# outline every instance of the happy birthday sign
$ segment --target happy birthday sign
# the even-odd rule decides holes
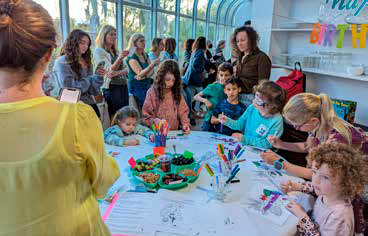
[[[354,16],[357,16],[363,9],[365,7],[368,5],[368,0],[364,0],[360,3],[359,4],[360,0],[346,0],[348,1],[342,0],[333,0],[331,8],[334,9],[338,6],[338,8],[337,9],[341,11],[346,10],[356,10],[354,14]],[[329,0],[326,0],[325,4],[328,4]]]
[[[336,47],[338,48],[342,48],[346,32],[349,27],[349,24],[341,24],[337,25],[331,24],[323,24],[317,23],[313,25],[313,29],[310,38],[310,44],[316,44],[326,46],[332,46],[334,37],[338,36],[338,39]],[[366,37],[368,28],[368,24],[360,24],[360,32],[358,29],[358,25],[354,24],[352,26],[352,47],[355,48],[357,47],[357,40],[361,41],[360,42],[360,48],[366,48]]]

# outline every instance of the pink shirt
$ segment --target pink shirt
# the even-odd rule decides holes
[[[181,99],[179,104],[177,104],[171,91],[165,94],[163,101],[159,102],[158,94],[156,94],[155,90],[152,86],[147,92],[146,98],[142,110],[142,123],[150,127],[154,122],[155,118],[163,119],[167,120],[169,124],[170,130],[179,130],[179,124],[184,125],[191,125],[188,117],[189,111],[188,107],[184,99],[183,95],[181,95]]]

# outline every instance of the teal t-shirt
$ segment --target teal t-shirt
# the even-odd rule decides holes
[[[151,83],[152,78],[146,78],[148,79],[138,81],[139,80],[134,79],[136,75],[136,74],[133,70],[129,64],[129,61],[133,59],[137,60],[140,65],[143,71],[145,69],[149,66],[148,57],[148,56],[149,55],[145,54],[145,60],[144,62],[140,61],[138,56],[134,53],[133,55],[128,57],[127,60],[127,64],[129,69],[128,76],[128,80],[131,81],[135,81],[133,82],[139,81],[137,82],[144,83]]]
[[[275,136],[280,138],[283,132],[283,119],[281,115],[277,114],[271,117],[263,117],[257,109],[256,110],[252,103],[247,109],[241,117],[237,120],[228,119],[225,125],[234,130],[243,130],[243,137],[242,142],[244,145],[248,145],[268,149],[272,148],[272,145],[267,141],[268,136]]]
[[[224,85],[218,83],[214,83],[209,85],[202,91],[203,96],[211,102],[212,106],[212,108],[208,110],[208,111],[204,119],[204,121],[210,121],[212,114],[213,109],[217,106],[218,103],[227,98],[226,94],[224,92]]]

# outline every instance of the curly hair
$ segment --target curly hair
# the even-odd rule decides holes
[[[78,75],[79,79],[81,79],[81,75],[82,67],[80,63],[79,62],[79,44],[81,40],[84,36],[88,37],[89,41],[89,44],[88,49],[82,56],[82,58],[86,61],[88,68],[88,70],[91,70],[92,66],[92,55],[90,47],[91,47],[91,39],[89,35],[85,32],[81,30],[77,29],[76,29],[71,32],[70,33],[63,46],[61,50],[60,55],[65,55],[67,63],[71,65],[72,70]]]
[[[250,52],[253,52],[258,49],[258,46],[259,36],[257,32],[253,27],[249,26],[242,26],[240,27],[235,29],[235,30],[231,38],[231,45],[234,50],[240,55],[244,54],[242,53],[244,52],[240,52],[236,42],[236,37],[238,33],[243,32],[247,33],[248,38],[248,42],[250,50]]]
[[[174,101],[178,104],[179,104],[181,100],[182,82],[178,63],[174,60],[164,60],[159,66],[157,72],[156,77],[154,81],[154,88],[157,95],[158,93],[159,101],[163,101],[164,97],[165,80],[165,76],[169,73],[173,74],[175,78],[175,81],[173,87],[171,88],[173,93]]]
[[[362,193],[365,185],[368,183],[367,168],[367,164],[359,153],[349,146],[345,144],[334,144],[324,143],[313,149],[312,149],[307,158],[309,167],[311,166],[313,161],[314,161],[318,169],[324,164],[327,164],[332,176],[338,179],[341,190],[342,197],[353,199],[354,198]]]

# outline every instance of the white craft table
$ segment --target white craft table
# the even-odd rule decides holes
[[[254,150],[246,149],[244,153],[240,159],[246,158],[246,161],[240,163],[240,171],[237,176],[241,181],[237,183],[230,184],[230,192],[225,203],[214,200],[207,204],[213,204],[220,209],[222,207],[230,209],[238,206],[251,191],[249,190],[259,187],[276,190],[275,183],[265,180],[263,181],[255,180],[254,175],[255,166],[251,161],[259,161],[260,157]],[[241,214],[234,221],[240,220],[242,222],[237,222],[226,236],[233,235],[248,235],[257,236],[278,235],[282,236],[287,235],[294,235],[296,230],[297,218],[290,214],[286,222],[280,226],[265,218],[252,212],[247,212],[245,207]],[[182,153],[186,150],[193,152],[196,159],[210,151],[216,153],[217,143],[224,143],[217,138],[229,138],[229,137],[211,133],[198,131],[194,131],[189,135],[179,136],[175,139],[171,139],[167,141],[166,152],[174,153],[172,145],[176,144],[177,153]],[[107,152],[121,152],[115,157],[120,169],[121,175],[112,188],[117,188],[123,186],[124,190],[132,189],[132,183],[129,179],[129,169],[128,159],[133,156],[136,159],[145,157],[145,155],[152,154],[153,145],[141,138],[142,141],[140,146],[128,147],[118,147],[106,145]],[[203,191],[198,190],[197,185],[209,189],[210,177],[204,167],[199,178],[195,183],[191,184],[186,188],[178,191],[184,192],[194,198],[199,198],[208,195]],[[229,143],[225,143],[225,149],[230,148],[232,151],[236,145]],[[100,203],[101,215],[106,209],[106,203]],[[295,179],[295,177],[283,175],[284,179]],[[169,136],[177,134],[174,132],[170,132]],[[202,219],[207,217],[201,214]],[[215,235],[222,235],[225,233],[219,233]]]

